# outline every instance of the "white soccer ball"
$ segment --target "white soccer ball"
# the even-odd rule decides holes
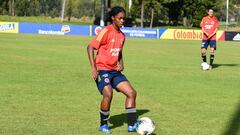
[[[208,70],[210,66],[208,63],[204,62],[201,64],[201,69],[204,70]]]
[[[146,117],[142,117],[142,118],[138,120],[139,123],[136,129],[137,133],[141,135],[149,135],[153,133],[155,129],[155,124],[150,118]]]

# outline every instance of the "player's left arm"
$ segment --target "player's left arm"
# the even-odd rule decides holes
[[[206,34],[204,35],[209,36],[209,33],[206,32],[204,27],[204,23],[205,17],[203,17],[202,22],[201,20],[200,26],[202,30],[203,34]]]
[[[124,69],[124,64],[123,60],[122,51],[120,51],[119,54],[118,67],[117,71],[123,71]]]
[[[210,38],[215,35],[218,29],[219,28],[215,28],[215,29],[211,35],[209,35],[209,39]]]
[[[216,34],[219,26],[217,18],[216,17],[215,23],[216,21],[215,27],[214,25],[215,28],[212,34],[208,36],[210,37],[208,38],[210,38]]]

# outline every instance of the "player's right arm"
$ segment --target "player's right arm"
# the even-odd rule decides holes
[[[201,28],[203,32],[206,36],[209,36],[209,34],[205,31],[204,26],[204,21],[205,17],[204,17],[201,22],[200,25]]]
[[[96,65],[95,58],[94,50],[98,50],[100,48],[101,44],[104,44],[105,43],[107,30],[105,27],[102,31],[101,29],[101,32],[93,38],[87,48],[87,51],[89,60],[91,67],[92,79],[95,80],[97,79],[98,74]]]
[[[95,80],[97,79],[97,75],[98,75],[96,66],[95,62],[94,53],[94,47],[92,45],[88,45],[87,50],[89,60],[91,67],[91,69],[92,79]]]
[[[214,18],[214,23],[215,21],[214,28],[214,29],[211,35],[209,35],[209,39],[210,38],[216,34],[219,27],[218,19],[215,17]]]

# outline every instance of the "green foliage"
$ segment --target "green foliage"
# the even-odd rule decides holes
[[[149,26],[151,18],[152,8],[154,12],[153,26],[163,26],[161,25],[175,26],[182,25],[190,27],[199,27],[199,24],[202,18],[207,15],[206,10],[211,7],[215,10],[216,15],[220,21],[225,21],[226,17],[226,0],[132,0],[133,4],[130,10],[128,0],[111,0],[111,7],[118,5],[124,7],[127,12],[127,17],[129,17],[133,20],[136,20],[136,26],[140,22],[141,14],[141,4],[144,3],[144,19],[143,21],[145,26]],[[61,12],[62,0],[0,0],[0,15],[21,16],[36,16],[59,17]],[[66,0],[65,14],[70,21],[71,17],[75,18],[94,17],[97,19],[100,17],[100,6],[101,0]],[[240,0],[236,0],[230,1],[229,14],[230,21],[240,22]],[[105,0],[106,6],[109,0]],[[105,9],[105,16],[107,13],[107,9]]]

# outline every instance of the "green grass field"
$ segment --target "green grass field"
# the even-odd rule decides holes
[[[155,135],[240,135],[240,46],[239,42],[218,42],[218,48],[215,58],[215,68],[209,71],[200,71],[201,60],[200,55],[200,41],[183,41],[148,39],[127,39],[124,50],[125,69],[124,73],[138,92],[137,105],[139,117],[147,116],[154,120],[156,124]],[[98,131],[99,121],[99,105],[101,97],[96,88],[95,83],[91,80],[90,73],[90,67],[86,52],[86,47],[91,37],[39,35],[7,34],[0,34],[0,135],[91,135],[102,134]],[[114,135],[124,135],[128,134],[125,119],[124,102],[125,98],[123,94],[115,92],[111,108],[111,116],[109,122]]]

